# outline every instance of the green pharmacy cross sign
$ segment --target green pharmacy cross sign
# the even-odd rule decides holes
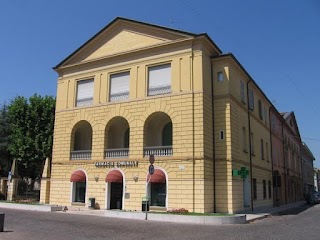
[[[242,179],[245,179],[249,174],[249,170],[246,169],[246,167],[241,167],[241,169],[239,170],[233,169],[232,172],[232,176],[241,176]]]

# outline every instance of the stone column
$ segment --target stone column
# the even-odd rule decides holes
[[[41,180],[40,198],[40,203],[47,204],[49,204],[50,198],[50,180],[51,174],[50,161],[48,157],[45,162],[44,168]]]
[[[17,163],[16,165],[16,161],[14,158],[12,165],[11,170],[9,174],[8,181],[7,202],[8,201],[14,201],[16,198],[18,183],[19,178],[18,174]]]

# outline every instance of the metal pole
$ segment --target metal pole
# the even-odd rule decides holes
[[[146,193],[145,197],[146,195],[145,202],[145,209],[146,215],[145,216],[145,220],[147,220],[147,216],[148,210],[147,212],[148,208],[147,210],[148,206],[148,201],[147,188],[149,183],[151,179],[152,174],[151,176],[151,174],[147,174],[151,177],[147,180],[146,185],[146,192],[144,193]]]

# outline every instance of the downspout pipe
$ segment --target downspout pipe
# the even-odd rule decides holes
[[[194,62],[194,55],[193,42],[192,40],[191,51],[191,79],[192,97],[192,136],[193,134],[192,141],[192,150],[193,158],[192,156],[193,164],[193,213],[195,210],[195,118],[194,114],[195,110],[194,97],[194,71],[193,66],[194,68],[193,60]]]
[[[211,88],[212,112],[212,138],[213,150],[213,154],[212,158],[213,164],[212,163],[213,169],[212,168],[213,173],[213,199],[214,203],[213,208],[213,212],[216,213],[216,172],[215,151],[215,130],[214,111],[214,87],[213,68],[213,64],[210,60],[211,74]]]
[[[249,157],[250,169],[250,173],[251,191],[251,211],[255,210],[254,209],[253,204],[253,174],[252,169],[253,171],[252,162],[252,149],[251,132],[251,118],[250,114],[251,110],[249,105],[249,85],[252,80],[249,77],[249,80],[246,85],[247,95],[247,109],[248,121],[249,143]]]
[[[285,196],[285,206],[287,203],[287,181],[286,164],[286,159],[285,148],[285,144],[284,139],[285,141],[284,134],[284,125],[285,121],[283,119],[282,122],[282,138],[283,152],[284,168],[284,180]]]
[[[270,141],[270,151],[271,167],[271,174],[272,184],[273,186],[273,181],[274,167],[273,150],[272,132],[271,117],[271,107],[269,107],[269,125]],[[274,207],[276,206],[275,201],[273,201],[273,205]],[[275,191],[276,193],[276,198],[277,196],[277,191]],[[274,185],[273,188],[271,189],[274,189]],[[273,198],[274,200],[274,195]],[[273,190],[272,192],[274,192]],[[268,152],[268,149],[267,150]]]

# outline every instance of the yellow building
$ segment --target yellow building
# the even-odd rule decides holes
[[[174,208],[184,208],[192,212],[225,212],[232,213],[272,205],[271,184],[270,139],[268,113],[271,104],[261,90],[232,54],[223,54],[207,34],[194,34],[122,18],[117,18],[54,68],[59,75],[58,82],[51,178],[50,186],[42,192],[50,192],[50,204],[88,207],[91,203],[88,198],[95,198],[95,208],[107,209],[141,210],[142,199],[147,195],[150,199],[150,208],[156,210],[166,210]],[[150,155],[154,155],[154,174],[150,176],[148,172]]]

